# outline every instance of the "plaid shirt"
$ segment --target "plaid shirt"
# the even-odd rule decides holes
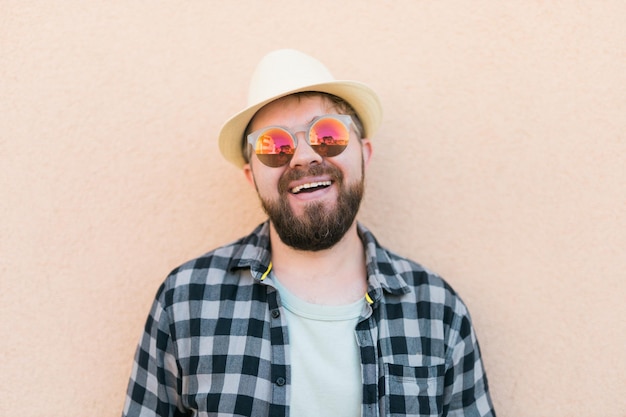
[[[126,416],[289,416],[290,375],[288,331],[278,292],[267,277],[270,268],[269,227],[267,221],[248,236],[187,263],[173,271],[158,290],[136,353],[123,413]],[[368,282],[367,304],[355,329],[360,352],[363,385],[362,416],[494,416],[479,348],[466,306],[446,283],[417,264],[382,248],[368,230],[359,225],[359,232],[366,251]]]

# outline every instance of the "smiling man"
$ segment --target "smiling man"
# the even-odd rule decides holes
[[[244,238],[210,252],[173,270],[158,291],[135,356],[123,416],[367,416],[495,416],[477,341],[466,306],[447,283],[418,264],[381,247],[370,232],[355,220],[364,191],[364,179],[372,153],[371,139],[383,118],[380,103],[375,92],[361,82],[336,80],[321,62],[295,50],[278,50],[263,57],[251,79],[248,106],[225,123],[218,139],[224,157],[240,168],[256,190],[269,219]]]

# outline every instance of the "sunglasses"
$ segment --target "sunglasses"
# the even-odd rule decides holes
[[[296,133],[305,132],[305,138],[307,142],[316,153],[323,157],[331,157],[336,156],[343,152],[348,145],[350,134],[350,128],[354,122],[350,115],[323,115],[315,118],[308,125],[297,127],[292,131],[280,126],[273,126],[265,127],[252,133],[247,136],[248,142],[253,148],[259,160],[268,167],[280,167],[286,165],[292,158],[298,143]]]

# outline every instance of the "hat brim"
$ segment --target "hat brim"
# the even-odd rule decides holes
[[[360,82],[336,80],[334,81],[311,85],[285,92],[248,107],[227,120],[221,128],[218,139],[220,151],[227,160],[240,168],[247,164],[242,153],[244,148],[242,143],[245,131],[250,121],[261,108],[275,100],[295,93],[311,91],[332,94],[341,98],[350,104],[354,109],[363,124],[365,137],[371,138],[379,127],[382,119],[382,106],[376,93],[368,86]]]

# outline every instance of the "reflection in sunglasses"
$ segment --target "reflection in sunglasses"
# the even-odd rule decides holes
[[[288,163],[294,153],[297,146],[297,138],[295,133],[305,131],[307,140],[312,149],[321,156],[328,157],[339,155],[348,146],[352,118],[347,115],[325,115],[314,119],[309,125],[292,132],[282,127],[273,126],[264,128],[249,135],[248,142],[254,146],[255,152],[260,161],[269,167],[279,167]]]

